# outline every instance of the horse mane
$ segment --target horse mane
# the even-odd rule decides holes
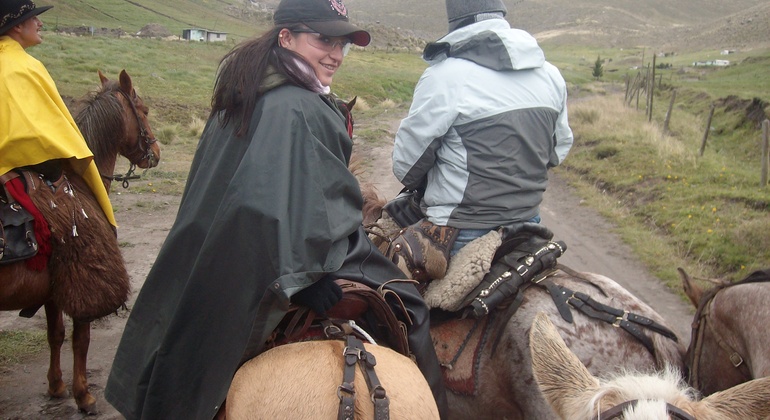
[[[362,212],[364,225],[370,224],[376,222],[381,216],[383,208],[387,201],[381,198],[378,190],[374,184],[363,180],[362,177],[365,171],[362,160],[358,152],[354,150],[351,156],[348,166],[349,171],[354,175],[359,182],[359,185],[364,201]]]
[[[609,409],[614,405],[633,400],[656,402],[647,406],[640,404],[629,408],[630,412],[643,419],[645,414],[666,413],[665,406],[666,402],[678,407],[684,407],[699,398],[698,392],[687,385],[678,369],[667,366],[664,370],[652,373],[636,372],[620,372],[614,375],[600,379],[600,384],[596,392],[581,411],[589,415],[583,418],[595,417],[597,413],[592,411],[601,400],[605,403],[599,410]],[[607,406],[608,400],[612,404]]]
[[[78,100],[75,105],[75,121],[94,155],[94,159],[97,166],[104,160],[117,153],[116,148],[119,142],[114,139],[117,134],[125,132],[125,124],[123,116],[123,105],[115,93],[121,88],[116,81],[109,81],[101,86],[98,90],[88,92],[85,96]]]

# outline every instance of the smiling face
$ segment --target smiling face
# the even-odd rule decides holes
[[[350,41],[344,37],[328,37],[315,33],[309,32],[291,31],[288,29],[282,29],[279,34],[279,42],[281,46],[290,50],[302,56],[313,69],[322,86],[330,86],[335,73],[342,63],[344,58],[344,46]]]
[[[43,25],[42,21],[37,16],[33,16],[25,21],[11,28],[6,34],[18,42],[25,49],[42,43],[42,38],[39,32]]]

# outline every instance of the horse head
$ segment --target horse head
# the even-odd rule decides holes
[[[721,279],[704,279],[717,285],[707,290],[701,289],[683,269],[679,268],[679,274],[682,279],[684,291],[696,308],[692,324],[693,330],[686,358],[689,371],[689,383],[706,396],[750,380],[770,375],[770,357],[767,352],[770,341],[770,334],[767,334],[765,326],[770,316],[770,312],[766,308],[770,293],[770,269],[756,271],[740,281],[732,283]]]
[[[78,101],[75,107],[74,119],[94,156],[94,160],[107,185],[112,179],[123,179],[125,188],[128,179],[135,179],[139,176],[130,177],[135,167],[147,169],[157,165],[160,158],[160,149],[148,122],[148,108],[136,93],[130,76],[124,70],[120,72],[119,81],[111,81],[99,70],[98,74],[101,81],[100,88],[90,92]],[[115,167],[118,154],[127,158],[131,164],[131,168],[124,177],[111,176]]]
[[[645,418],[678,419],[766,418],[770,413],[770,377],[753,380],[697,401],[697,391],[688,387],[675,368],[652,374],[628,373],[604,381],[593,376],[577,357],[569,349],[545,313],[539,313],[534,320],[530,333],[530,348],[534,375],[540,389],[553,409],[564,418],[581,419],[610,418],[637,419]]]
[[[119,81],[115,83],[107,79],[102,72],[98,71],[103,90],[111,91],[120,101],[124,109],[124,125],[125,141],[120,144],[120,154],[126,157],[133,164],[141,168],[151,168],[157,166],[160,158],[160,150],[149,123],[148,118],[149,109],[135,90],[131,78],[123,69],[119,75]]]

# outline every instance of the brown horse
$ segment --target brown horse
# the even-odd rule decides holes
[[[95,398],[89,393],[86,375],[86,361],[90,338],[90,321],[114,312],[124,304],[130,292],[129,279],[113,228],[83,179],[65,163],[63,167],[63,177],[51,189],[30,171],[24,175],[33,202],[48,223],[51,233],[51,255],[43,271],[31,270],[24,261],[0,266],[0,310],[21,310],[25,316],[32,316],[41,306],[45,307],[50,354],[48,395],[61,398],[67,395],[67,388],[62,379],[60,364],[60,350],[65,337],[63,312],[73,319],[72,345],[74,362],[72,392],[80,411],[95,413]],[[161,153],[147,121],[147,107],[136,93],[129,75],[123,70],[117,82],[108,80],[100,71],[101,89],[91,93],[78,104],[74,118],[94,155],[94,160],[102,176],[108,192],[118,154],[125,156],[133,164],[145,169],[157,165]]]
[[[767,305],[770,300],[770,269],[757,271],[737,283],[722,283],[706,291],[702,289],[681,267],[679,271],[685,293],[698,311],[694,315],[692,336],[686,359],[689,370],[689,383],[705,395],[724,390],[753,379],[770,376],[770,336],[766,327],[770,319],[770,310]]]
[[[656,373],[627,372],[608,378],[596,378],[570,350],[561,338],[560,333],[545,313],[538,313],[530,330],[530,350],[536,383],[559,418],[579,420],[600,419],[671,419],[688,420],[767,419],[770,414],[770,378],[757,379],[714,394],[699,401],[697,390],[687,387],[678,370],[669,369]]]
[[[651,344],[651,350],[629,333],[608,323],[598,321],[575,311],[572,324],[561,318],[552,298],[544,288],[531,287],[524,293],[522,303],[514,315],[507,318],[495,312],[479,320],[469,319],[432,320],[431,333],[438,357],[444,369],[444,377],[448,390],[450,418],[514,419],[555,418],[556,415],[534,383],[528,332],[536,314],[542,311],[549,312],[561,335],[572,349],[594,374],[607,374],[625,369],[650,371],[670,366],[684,370],[684,349],[681,344],[651,331],[643,331],[644,335]],[[569,270],[555,272],[548,281],[574,291],[589,294],[601,303],[649,318],[659,324],[665,325],[665,321],[651,308],[611,279],[597,274],[576,273]],[[277,389],[290,390],[296,379],[286,379],[281,375],[271,376],[270,387],[257,396],[261,404],[275,408],[285,398],[304,398],[297,394],[279,395]],[[365,189],[364,220],[379,220],[383,202],[371,202],[378,199],[375,191]],[[283,356],[289,366],[304,366],[302,360],[315,354],[317,344],[308,344],[303,355],[288,353]],[[314,366],[313,370],[300,369],[307,383],[323,383],[330,373]],[[337,400],[336,394],[330,391],[324,395],[331,403]],[[380,228],[381,235],[394,234]]]

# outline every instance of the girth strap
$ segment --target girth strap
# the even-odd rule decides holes
[[[375,420],[389,420],[389,401],[384,388],[381,384],[374,369],[376,362],[375,356],[366,350],[361,340],[351,335],[346,335],[346,346],[343,351],[345,364],[343,374],[343,382],[338,388],[338,395],[340,402],[338,420],[354,420],[354,412],[355,390],[354,384],[356,364],[359,364],[364,374],[374,407],[374,414]]]
[[[587,316],[604,321],[615,326],[623,329],[636,338],[653,354],[655,354],[654,347],[650,338],[643,333],[642,328],[647,328],[672,340],[678,341],[676,334],[667,328],[648,318],[603,304],[595,300],[585,293],[573,291],[563,286],[552,283],[544,280],[544,284],[554,300],[561,315],[569,312],[567,304],[577,309]],[[571,314],[565,320],[572,322]]]

